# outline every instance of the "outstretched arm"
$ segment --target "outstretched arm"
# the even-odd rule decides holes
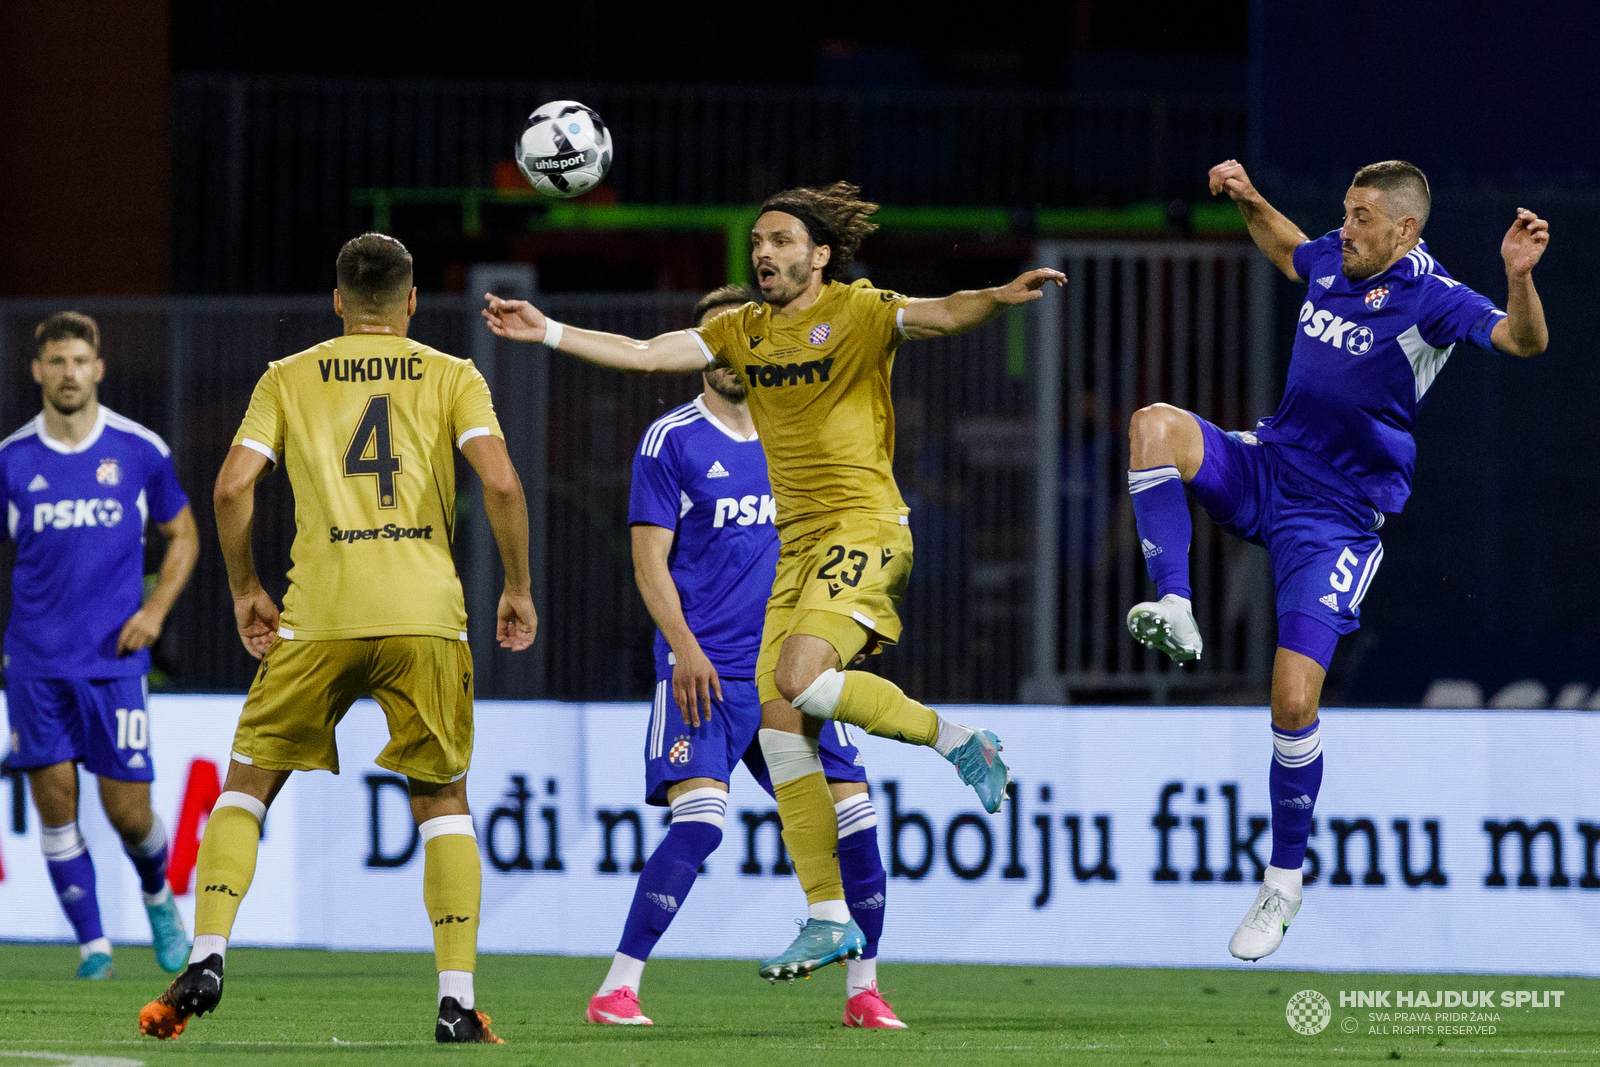
[[[902,321],[906,338],[913,340],[964,333],[992,320],[1008,307],[1024,304],[1043,297],[1043,286],[1052,283],[1062,287],[1067,281],[1065,274],[1053,269],[1041,268],[1026,272],[1006,285],[979,290],[961,291],[942,298],[911,300],[905,307]]]
[[[489,293],[482,313],[491,332],[500,337],[534,343],[542,343],[591,363],[626,372],[686,372],[706,369],[705,349],[688,331],[677,331],[641,341],[614,334],[577,328],[553,322],[527,301],[502,299]]]
[[[1519,208],[1516,219],[1501,244],[1508,280],[1507,316],[1493,327],[1490,338],[1496,348],[1523,358],[1542,353],[1548,345],[1549,335],[1541,301],[1530,274],[1549,243],[1548,223],[1526,209]]]
[[[1228,160],[1211,168],[1209,175],[1209,187],[1213,196],[1226,192],[1237,205],[1257,246],[1280,271],[1291,280],[1300,280],[1293,263],[1293,250],[1309,239],[1295,224],[1269,204],[1254,187],[1242,165],[1237,160]]]

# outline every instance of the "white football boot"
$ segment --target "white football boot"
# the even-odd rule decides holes
[[[1127,617],[1127,626],[1133,637],[1145,646],[1165,653],[1176,662],[1196,661],[1201,658],[1203,643],[1188,599],[1172,594],[1167,594],[1157,601],[1139,603],[1130,610]]]
[[[1301,906],[1302,896],[1298,893],[1291,896],[1285,888],[1264,881],[1253,904],[1229,941],[1229,953],[1240,960],[1255,961],[1269,955],[1278,949],[1289,926]]]

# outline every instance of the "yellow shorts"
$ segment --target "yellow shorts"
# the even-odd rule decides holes
[[[243,708],[233,744],[235,759],[271,770],[340,770],[334,730],[355,700],[369,693],[386,714],[391,739],[375,760],[379,765],[419,781],[443,784],[462,778],[470,763],[473,740],[472,660],[468,643],[424,634],[323,641],[277,640],[263,658]]]
[[[899,609],[912,568],[913,544],[910,531],[901,516],[848,512],[782,546],[764,624],[762,644],[756,670],[761,702],[782,698],[773,680],[782,643],[793,634],[805,634],[825,639],[834,647],[844,668],[871,642],[873,652],[898,641],[902,631]]]

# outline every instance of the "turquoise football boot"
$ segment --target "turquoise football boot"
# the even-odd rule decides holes
[[[956,768],[962,780],[973,787],[986,811],[992,814],[998,811],[1010,780],[1008,769],[999,755],[1002,746],[997,736],[990,730],[974,730],[972,736],[963,744],[951,752],[947,758]]]
[[[115,977],[112,957],[108,954],[96,952],[83,959],[75,974],[75,978],[93,980],[109,980]]]
[[[828,964],[851,958],[859,958],[866,945],[864,934],[853,920],[843,923],[811,918],[800,924],[801,930],[789,947],[780,955],[761,963],[758,973],[770,983],[783,979],[791,983],[798,977],[807,977],[812,972]]]
[[[188,962],[190,944],[174,898],[169,894],[163,903],[146,906],[152,933],[152,943],[159,966],[168,973],[175,973],[184,969]]]

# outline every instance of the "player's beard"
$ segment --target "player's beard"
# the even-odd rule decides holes
[[[706,384],[716,393],[724,399],[734,403],[744,403],[747,398],[747,387],[743,379],[734,374],[712,374],[706,376]]]
[[[1359,282],[1371,277],[1379,272],[1386,260],[1375,252],[1365,257],[1351,259],[1341,259],[1341,272],[1350,281]],[[1359,250],[1355,253],[1359,257]]]
[[[775,285],[773,289],[767,296],[767,302],[779,307],[785,306],[800,296],[810,283],[811,269],[809,262],[797,263],[778,268],[778,279],[781,286]]]
[[[44,397],[46,403],[60,414],[69,416],[78,413],[93,399],[94,394],[92,390],[80,387],[77,392],[69,397],[64,397],[59,389],[45,392]]]

